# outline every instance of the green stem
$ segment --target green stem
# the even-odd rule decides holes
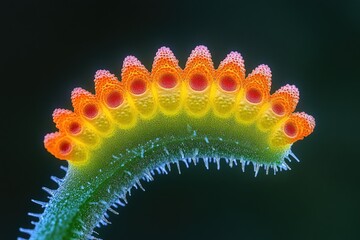
[[[288,155],[288,151],[271,150],[267,146],[266,138],[252,126],[245,128],[238,128],[227,119],[216,119],[216,124],[214,124],[211,116],[204,126],[204,119],[200,121],[184,117],[179,125],[179,120],[172,122],[171,118],[160,118],[155,121],[144,121],[135,128],[124,132],[113,137],[94,153],[87,166],[78,166],[70,165],[64,180],[46,205],[45,210],[31,235],[30,239],[87,239],[92,236],[94,227],[101,223],[106,224],[107,220],[104,215],[110,207],[116,205],[119,199],[125,199],[128,192],[142,180],[151,180],[155,169],[161,173],[167,172],[171,163],[179,164],[182,160],[187,165],[191,162],[198,163],[201,158],[205,163],[211,160],[217,162],[225,158],[231,166],[237,160],[246,165],[247,161],[253,162],[255,168],[261,164],[268,166],[279,166],[286,169],[283,161],[284,157]]]

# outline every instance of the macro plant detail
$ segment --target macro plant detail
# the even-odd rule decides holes
[[[291,150],[292,144],[312,133],[316,123],[313,117],[303,112],[294,112],[299,100],[299,90],[293,85],[286,85],[271,94],[271,69],[266,65],[260,65],[246,76],[244,62],[240,53],[231,51],[215,70],[209,50],[204,46],[198,46],[191,53],[183,70],[179,65],[178,61],[170,49],[162,46],[157,52],[150,73],[135,56],[126,56],[121,73],[121,81],[113,74],[105,70],[98,70],[95,75],[95,94],[76,87],[71,94],[73,110],[55,109],[53,113],[53,120],[58,131],[46,135],[44,139],[45,148],[57,158],[68,162],[68,168],[64,168],[66,174],[63,179],[51,177],[60,186],[55,190],[44,188],[49,194],[49,202],[33,200],[44,208],[44,213],[30,213],[29,215],[38,219],[33,229],[19,229],[34,239],[98,239],[94,228],[109,224],[109,213],[118,214],[116,207],[127,204],[127,198],[133,188],[143,188],[140,181],[152,181],[155,174],[167,174],[174,165],[180,171],[181,165],[204,164],[207,169],[210,163],[215,163],[219,170],[222,161],[232,167],[239,164],[244,172],[247,165],[252,164],[256,176],[262,167],[266,174],[290,169],[286,161],[297,158]]]

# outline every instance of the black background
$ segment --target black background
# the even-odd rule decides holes
[[[303,160],[299,163],[291,163],[292,171],[266,176],[263,170],[255,179],[251,168],[243,174],[239,168],[231,169],[225,165],[218,172],[213,165],[208,172],[203,166],[184,169],[180,177],[175,170],[169,176],[157,176],[155,182],[143,184],[147,192],[135,191],[127,207],[120,209],[120,216],[111,216],[114,225],[97,230],[104,239],[354,239],[360,239],[359,122],[359,59],[360,1],[226,1],[148,1],[144,3],[138,1],[112,2],[88,0],[83,2],[63,1],[17,1],[1,5],[1,109],[1,198],[0,239],[14,239],[18,234],[18,227],[31,227],[27,212],[40,210],[29,199],[46,199],[41,186],[55,187],[50,180],[51,175],[63,176],[59,168],[62,163],[44,151],[42,142],[44,134],[56,130],[50,116],[55,107],[70,108],[70,91],[79,85],[93,92],[93,75],[97,69],[108,69],[119,76],[123,59],[130,54],[135,55],[150,69],[156,50],[164,44],[172,49],[183,67],[187,57],[196,45],[204,44],[210,49],[216,67],[231,49],[242,52],[248,72],[261,63],[269,64],[273,73],[273,91],[286,83],[296,84],[300,88],[301,98],[298,109],[314,115],[317,122],[315,132],[308,138],[294,145],[293,150]]]

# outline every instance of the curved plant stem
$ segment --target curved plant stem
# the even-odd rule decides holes
[[[180,124],[178,119],[176,123],[164,118],[138,125],[141,126],[120,135],[115,135],[96,151],[88,164],[84,166],[70,165],[66,175],[48,203],[43,203],[45,210],[35,228],[31,233],[30,239],[91,239],[94,227],[107,224],[106,211],[116,212],[114,208],[126,202],[126,196],[130,191],[132,187],[141,187],[140,180],[151,181],[155,172],[164,173],[170,170],[170,164],[182,162],[187,166],[191,162],[197,164],[201,158],[207,168],[209,162],[216,162],[220,168],[220,159],[226,160],[230,166],[237,164],[245,165],[249,162],[253,162],[256,174],[260,166],[269,167],[278,167],[288,169],[283,160],[290,153],[287,151],[274,151],[266,147],[266,141],[257,141],[262,138],[252,125],[247,128],[237,129],[228,119],[224,120],[217,119],[217,124],[213,126],[211,117],[206,125],[203,120],[199,121],[183,117],[184,124]]]

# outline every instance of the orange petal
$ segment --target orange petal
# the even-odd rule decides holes
[[[179,112],[182,102],[182,97],[181,93],[182,89],[182,69],[178,65],[178,61],[171,50],[166,47],[161,47],[157,52],[153,62],[153,66],[151,74],[152,80],[154,83],[154,88],[156,91],[157,97],[159,104],[160,109],[164,114],[169,115],[173,115]]]
[[[95,75],[95,87],[96,97],[102,104],[108,108],[116,108],[120,106],[124,101],[124,90],[122,85],[115,76],[108,71],[106,70],[98,70]]]
[[[213,64],[209,50],[204,46],[197,46],[192,52],[186,64],[184,71],[184,78],[187,91],[185,94],[186,98],[185,102],[186,110],[189,114],[195,117],[199,117],[203,116],[207,113],[210,108],[210,89],[212,84],[214,80],[214,69]]]
[[[258,103],[268,99],[270,94],[271,82],[271,78],[272,76],[270,68],[266,65],[262,64],[263,65],[260,65],[251,72],[245,80],[244,85],[245,91],[245,95],[247,100],[252,103]]]
[[[127,56],[124,60],[121,74],[122,78],[122,81],[128,92],[134,95],[139,95],[143,94],[150,89],[150,74],[147,70],[136,57],[132,56]]]
[[[294,143],[295,142],[302,139],[312,133],[315,127],[315,120],[312,116],[302,112],[300,113],[294,113],[289,116],[285,121],[281,123],[277,129],[274,132],[270,138],[273,145],[277,146],[281,146]]]
[[[224,60],[220,64],[215,74],[215,81],[212,101],[214,106],[214,113],[219,117],[225,118],[229,117],[235,108],[238,97],[239,90],[240,90],[244,81],[245,76],[244,61],[240,53],[236,52],[230,52]]]
[[[273,94],[271,95],[270,100],[272,106],[271,106],[274,113],[281,116],[281,115],[285,115],[290,113],[294,111],[299,101],[299,92],[296,86],[287,84],[279,89]]]
[[[216,80],[220,89],[227,92],[232,91],[234,91],[241,87],[244,81],[245,77],[245,72],[244,61],[240,53],[236,52],[230,52],[227,56],[220,64],[217,70],[216,71]]]
[[[109,133],[112,127],[106,115],[103,111],[100,105],[95,96],[89,92],[81,88],[76,88],[72,91],[71,98],[75,113],[83,118],[89,123],[97,130],[101,133],[105,133],[105,134]]]
[[[122,81],[127,91],[131,97],[136,108],[142,117],[146,119],[152,118],[155,114],[156,107],[151,87],[150,74],[137,58],[133,56],[127,56],[124,61],[122,71]]]
[[[62,160],[67,160],[75,162],[81,162],[87,159],[87,151],[84,147],[79,144],[74,142],[70,138],[59,132],[54,132],[56,133],[51,133],[46,135],[44,139],[44,145],[47,150],[56,157]]]

